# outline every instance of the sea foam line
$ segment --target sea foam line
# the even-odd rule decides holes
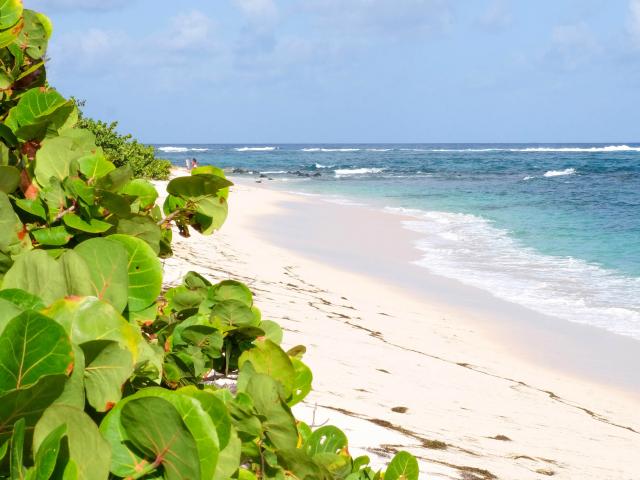
[[[543,176],[546,177],[552,177],[561,176],[572,175],[576,173],[576,170],[573,168],[566,168],[568,169],[560,170],[552,170],[545,172]]]
[[[346,176],[357,175],[373,174],[382,172],[386,169],[382,168],[358,168],[356,169],[338,169],[334,170],[335,176],[338,177]]]
[[[392,212],[414,217],[403,222],[404,227],[424,235],[415,245],[422,253],[422,258],[415,263],[435,273],[490,292],[496,297],[522,305],[532,310],[573,322],[590,325],[640,340],[640,278],[627,276],[575,258],[544,255],[522,244],[510,236],[507,231],[495,227],[487,220],[468,214],[388,208]]]
[[[273,146],[262,146],[260,147],[244,147],[234,148],[235,151],[240,152],[258,152],[269,151],[273,151],[277,150],[277,147]]]
[[[167,153],[182,153],[191,151],[198,152],[205,152],[210,150],[207,148],[191,148],[187,147],[169,146],[164,146],[156,148],[160,151]]]

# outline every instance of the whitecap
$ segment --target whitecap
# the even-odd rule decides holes
[[[566,168],[568,169],[560,170],[552,170],[545,172],[543,176],[546,177],[553,177],[560,176],[571,175],[576,173],[576,170],[573,168]]]
[[[252,152],[273,151],[277,149],[277,147],[273,146],[265,146],[261,147],[244,147],[234,148],[235,151],[242,152]]]
[[[188,152],[189,148],[185,147],[165,146],[163,147],[158,147],[158,150],[162,151],[166,153],[179,153]]]
[[[354,152],[359,151],[362,149],[356,148],[326,148],[312,147],[308,147],[310,148],[305,148],[301,149],[301,151],[306,152]]]
[[[340,169],[334,170],[335,176],[337,177],[355,175],[373,174],[382,172],[385,169],[381,168],[359,168],[355,169]]]

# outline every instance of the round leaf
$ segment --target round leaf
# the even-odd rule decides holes
[[[401,451],[395,455],[390,463],[384,476],[384,480],[418,480],[419,476],[419,468],[418,463],[415,457],[406,451]]]

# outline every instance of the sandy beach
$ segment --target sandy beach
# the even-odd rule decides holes
[[[196,270],[215,281],[232,278],[248,283],[265,318],[277,321],[285,328],[285,346],[307,345],[305,360],[314,371],[314,389],[303,406],[295,407],[298,417],[314,425],[333,424],[348,432],[352,454],[369,454],[376,465],[383,465],[396,450],[405,449],[418,456],[424,479],[536,479],[545,478],[630,480],[640,478],[640,426],[636,342],[577,325],[563,325],[543,317],[537,327],[531,327],[532,313],[493,298],[488,294],[413,270],[412,234],[399,227],[402,218],[374,211],[327,204],[318,199],[291,194],[244,181],[232,188],[230,215],[222,230],[210,238],[195,234],[187,239],[175,235],[174,257],[164,262],[166,284],[176,284],[188,270]],[[354,239],[345,225],[357,214],[359,237]]]

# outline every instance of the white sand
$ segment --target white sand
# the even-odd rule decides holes
[[[285,347],[303,343],[309,349],[304,359],[314,371],[314,389],[304,405],[295,408],[298,417],[318,425],[330,422],[349,433],[351,454],[369,454],[377,465],[383,464],[392,452],[403,448],[419,456],[423,478],[483,479],[492,478],[525,480],[542,478],[631,480],[640,478],[640,402],[637,396],[531,363],[511,345],[504,345],[482,328],[482,320],[453,304],[437,304],[409,294],[399,287],[363,275],[340,270],[291,252],[260,237],[253,226],[280,211],[279,204],[286,201],[305,202],[288,194],[242,184],[233,188],[230,218],[220,232],[210,238],[195,234],[188,240],[175,235],[175,256],[164,263],[167,284],[176,284],[188,270],[195,270],[216,281],[232,278],[248,283],[265,318],[276,320],[285,328]],[[393,412],[394,407],[406,407],[406,413]]]

